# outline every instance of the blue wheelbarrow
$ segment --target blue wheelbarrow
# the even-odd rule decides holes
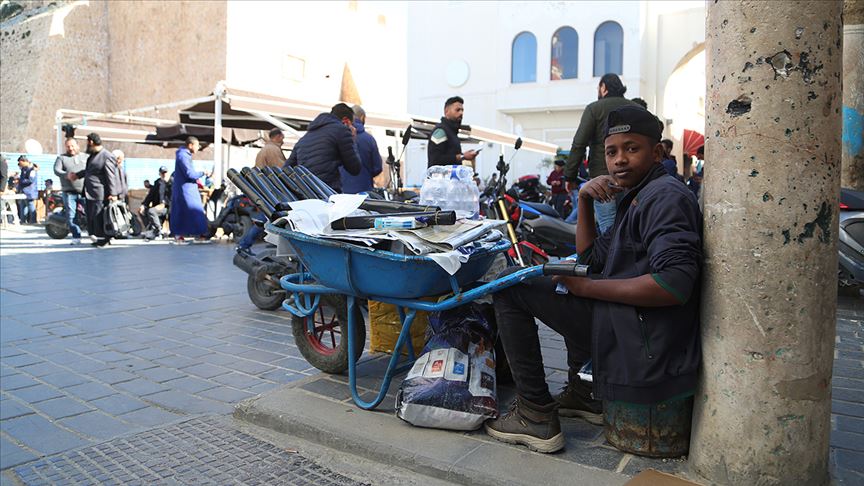
[[[329,330],[335,347],[334,329],[340,319],[347,320],[340,325],[347,335],[346,351],[350,390],[355,404],[360,408],[370,410],[378,406],[384,398],[394,375],[409,368],[417,357],[408,334],[417,310],[432,312],[448,310],[529,279],[544,275],[585,275],[587,268],[574,262],[552,263],[522,269],[487,283],[477,285],[478,281],[490,268],[496,256],[510,248],[509,240],[503,239],[492,247],[472,254],[455,275],[449,275],[429,257],[398,254],[310,236],[269,224],[266,231],[278,235],[289,243],[307,271],[286,275],[280,279],[281,286],[295,298],[284,300],[282,307],[295,316],[295,321],[305,324],[305,337],[299,337],[295,329],[295,339],[317,341],[319,346],[323,345],[322,336]],[[365,323],[358,307],[358,299],[370,299],[395,305],[403,324],[376,397],[371,401],[363,401],[357,392],[355,363],[365,344]],[[333,296],[345,296],[347,300],[347,315],[336,309],[327,314],[321,308]],[[438,302],[424,301],[422,297],[441,295],[449,292],[453,294]],[[408,359],[400,365],[398,360],[404,347]],[[330,372],[341,372],[337,366],[335,370],[321,369]]]

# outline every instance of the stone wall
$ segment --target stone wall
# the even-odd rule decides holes
[[[218,81],[226,78],[226,39],[227,5],[220,1],[137,2],[78,2],[20,2],[26,9],[0,25],[0,119],[0,151],[17,151],[22,149],[24,140],[32,138],[40,142],[46,153],[56,151],[55,112],[60,108],[105,112],[165,103],[208,94]],[[130,157],[173,158],[173,151],[133,144],[113,144],[112,148],[120,148]],[[139,115],[176,120],[177,110],[164,110]]]

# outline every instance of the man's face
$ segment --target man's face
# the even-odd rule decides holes
[[[284,134],[279,134],[272,137],[271,136],[271,141],[276,144],[280,146],[283,145],[284,139]]]
[[[25,160],[19,160],[18,163],[19,168],[23,169],[29,166],[29,161]]]
[[[79,152],[79,147],[76,141],[74,140],[67,140],[65,144],[67,155],[72,156],[77,155]]]
[[[445,108],[445,118],[457,122],[461,124],[463,118],[464,108],[463,103],[455,102]]]
[[[167,172],[164,172],[160,173],[160,176],[163,181],[167,181],[169,177],[169,173]]]
[[[646,136],[632,133],[613,134],[606,138],[604,143],[606,164],[609,172],[619,185],[625,188],[634,187],[640,183],[655,164],[660,161],[662,150],[662,144],[655,143]]]
[[[556,164],[554,167],[555,172],[559,172],[563,171],[564,167]]]
[[[198,152],[200,148],[200,142],[196,140],[192,143],[187,145],[187,146],[192,154],[193,152],[193,154]]]
[[[86,153],[91,154],[95,152],[95,145],[92,141],[88,140],[87,142]]]
[[[344,125],[350,129],[353,125],[353,120],[347,117],[343,117],[341,120],[342,124]]]

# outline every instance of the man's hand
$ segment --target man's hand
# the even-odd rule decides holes
[[[579,186],[577,181],[568,181],[570,180],[566,181],[566,188],[567,192],[579,191]]]
[[[468,151],[463,153],[462,156],[463,160],[465,160],[474,161],[478,153],[474,150],[470,150]]]
[[[574,277],[554,276],[553,281],[563,283],[572,295],[580,297],[588,297],[588,289],[592,283],[592,279],[585,277]]]
[[[356,125],[355,127],[352,123],[349,127],[351,131],[352,135],[353,138],[356,139],[357,135]]]
[[[145,208],[142,204],[140,207],[139,205],[137,212],[142,215],[144,214]]]
[[[109,201],[115,201],[117,200],[117,196],[115,195],[109,195],[108,198]]]
[[[66,177],[67,177],[67,179],[73,182],[77,180],[78,178],[77,174],[73,172],[69,172]]]
[[[618,186],[614,179],[608,175],[604,175],[593,178],[582,187],[579,192],[579,198],[587,200],[592,200],[605,203],[613,201],[616,194],[624,190],[622,187]]]

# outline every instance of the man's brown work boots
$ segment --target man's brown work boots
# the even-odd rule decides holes
[[[559,412],[562,417],[579,417],[592,424],[597,425],[603,425],[603,415],[602,402],[598,400],[593,399],[591,394],[592,388],[590,384],[581,380],[578,376],[572,376],[569,380],[568,384],[562,389],[561,393],[554,397],[555,401],[559,404]]]
[[[565,444],[565,439],[561,429],[557,410],[558,406],[556,401],[544,406],[535,404],[518,397],[516,401],[508,413],[498,419],[487,421],[485,427],[486,432],[492,437],[503,442],[526,445],[529,449],[543,453],[551,453],[562,449]]]

